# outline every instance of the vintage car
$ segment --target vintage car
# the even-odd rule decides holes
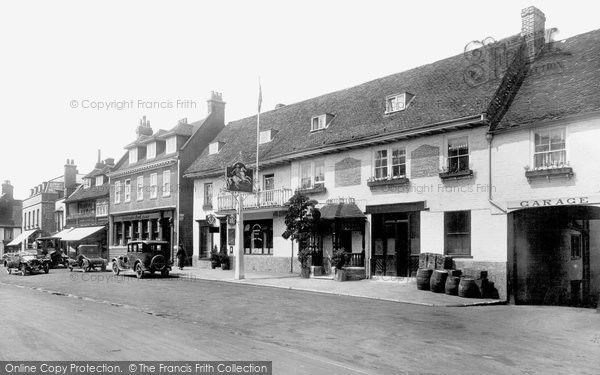
[[[151,273],[160,272],[163,277],[167,277],[171,269],[172,263],[170,259],[170,249],[169,242],[165,241],[151,240],[141,240],[137,241],[130,241],[127,246],[127,250],[126,254],[116,257],[112,259],[112,269],[115,275],[123,273],[130,273],[134,272],[138,278],[142,278],[145,272]]]
[[[50,261],[50,268],[55,268],[59,266],[57,265],[63,265],[64,267],[68,267],[69,263],[69,261],[68,263],[69,257],[63,253],[61,249],[56,249],[50,251],[47,256]]]
[[[8,259],[18,253],[16,252],[7,252],[9,253],[4,253],[2,257],[2,260],[4,267],[7,267]]]
[[[73,258],[68,259],[68,267],[71,272],[76,267],[80,268],[84,272],[91,271],[96,269],[100,269],[102,271],[106,271],[107,265],[107,260],[101,257],[102,252],[100,248],[96,245],[79,245],[76,253]]]
[[[36,252],[22,251],[24,252],[13,253],[6,259],[5,264],[8,273],[11,274],[13,270],[19,270],[23,276],[34,271],[42,271],[48,274],[49,270],[49,260],[43,256],[39,256]]]

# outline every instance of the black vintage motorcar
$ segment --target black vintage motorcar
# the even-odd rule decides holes
[[[24,252],[13,253],[7,258],[6,263],[7,272],[11,274],[13,270],[19,270],[23,276],[27,275],[29,273],[42,271],[45,273],[49,273],[49,260],[45,256],[41,256],[34,252],[22,251]]]
[[[50,251],[48,255],[47,256],[50,261],[50,268],[56,268],[60,265],[63,265],[64,267],[68,267],[68,256],[63,253],[61,249],[57,249]]]
[[[142,278],[145,272],[151,273],[160,272],[162,277],[167,277],[171,269],[172,263],[170,256],[169,242],[165,241],[149,240],[141,240],[128,242],[126,254],[116,257],[112,259],[112,269],[115,275],[123,273],[134,273],[138,278]]]
[[[107,261],[106,259],[102,258],[102,250],[96,245],[78,245],[77,252],[74,258],[68,260],[68,267],[71,272],[76,267],[80,268],[84,272],[94,270],[98,268],[102,271],[106,271]]]

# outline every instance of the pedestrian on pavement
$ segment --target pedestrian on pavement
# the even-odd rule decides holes
[[[176,255],[178,262],[178,266],[180,270],[183,270],[184,264],[185,264],[186,254],[185,250],[182,243],[180,243],[178,247],[178,249]]]

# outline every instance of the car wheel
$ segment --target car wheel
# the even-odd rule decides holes
[[[8,274],[12,274],[12,269],[8,267],[7,268],[7,272]]]
[[[113,260],[112,265],[112,269],[113,273],[117,276],[120,274],[120,270],[115,260],[114,262]]]
[[[161,270],[161,276],[164,277],[168,277],[169,273],[169,270],[168,269],[165,269]]]
[[[25,264],[22,264],[21,267],[20,266],[22,276],[25,276],[27,272],[27,268]]]
[[[141,264],[138,263],[135,269],[137,278],[139,279],[143,278],[143,270]]]

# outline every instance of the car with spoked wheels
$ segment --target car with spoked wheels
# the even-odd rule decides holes
[[[14,271],[20,271],[22,276],[36,272],[43,272],[47,274],[49,271],[49,260],[43,256],[38,256],[38,254],[34,252],[22,251],[24,252],[11,253],[5,261],[7,271],[10,275]]]
[[[77,252],[74,258],[68,260],[68,267],[71,272],[75,268],[80,268],[82,272],[86,272],[98,269],[102,271],[106,271],[107,267],[107,260],[101,257],[102,253],[100,248],[96,245],[78,245]]]
[[[140,279],[144,277],[145,273],[153,274],[159,271],[162,277],[168,276],[172,266],[172,261],[170,258],[170,246],[168,241],[150,240],[136,240],[130,241],[127,245],[127,250],[126,254],[115,257],[111,260],[113,273],[116,275],[125,274],[134,274]]]

